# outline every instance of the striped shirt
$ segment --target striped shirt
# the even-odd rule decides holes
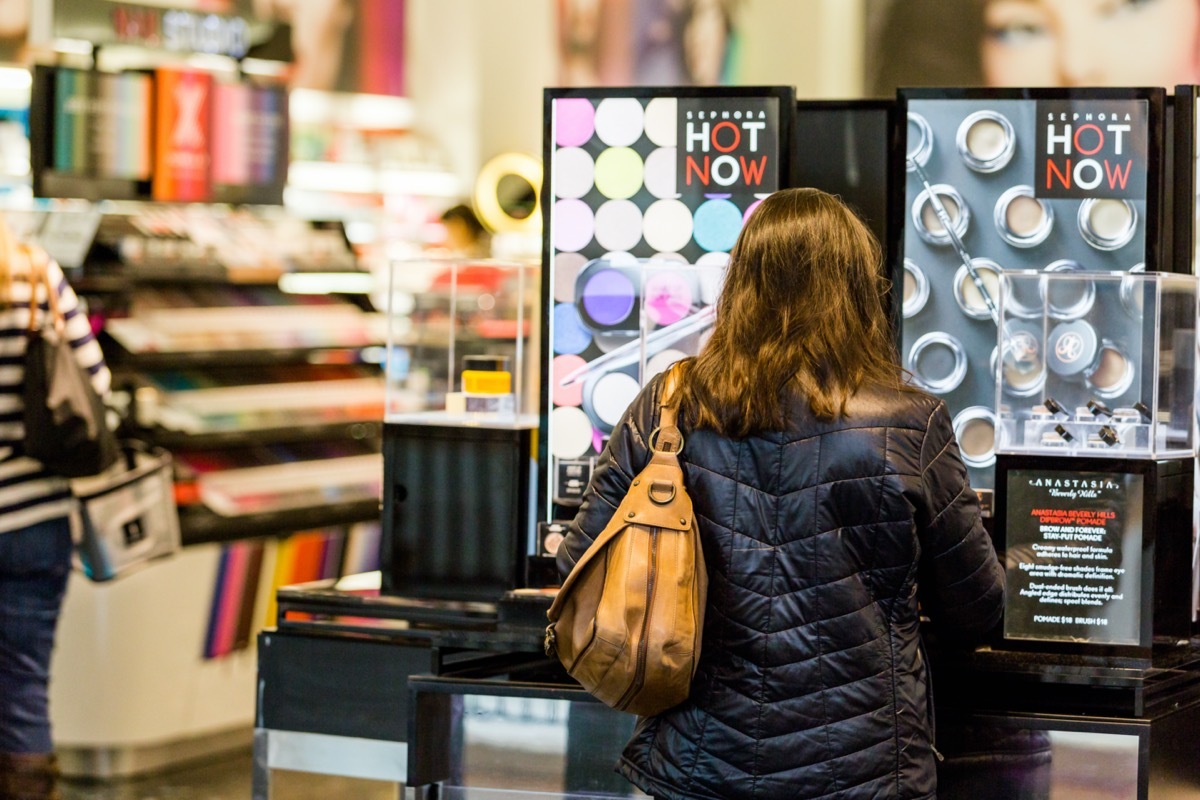
[[[30,285],[25,275],[15,275],[13,279],[11,303],[0,307],[0,533],[21,529],[42,521],[69,516],[73,502],[67,481],[46,471],[40,462],[19,454],[24,435],[22,390],[29,315]],[[72,347],[79,364],[90,374],[93,385],[102,397],[110,390],[111,376],[85,314],[58,264],[51,260],[47,265],[48,282],[58,287],[59,306],[66,323],[65,335]],[[48,305],[44,286],[38,286],[39,307],[46,314]]]

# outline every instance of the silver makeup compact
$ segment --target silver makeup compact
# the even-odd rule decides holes
[[[1081,236],[1091,247],[1104,251],[1113,251],[1125,246],[1134,238],[1138,224],[1138,213],[1136,208],[1130,201],[1108,198],[1088,198],[1080,204],[1078,214],[1078,225]]]
[[[955,416],[952,424],[963,462],[970,468],[986,468],[992,466],[996,459],[995,446],[996,416],[990,408],[983,406],[972,406],[964,409]]]
[[[1145,301],[1145,295],[1150,285],[1144,280],[1134,277],[1126,277],[1121,280],[1119,292],[1120,301],[1123,308],[1133,319],[1140,320],[1143,314]],[[1145,273],[1145,263],[1138,263],[1128,270],[1131,276]]]
[[[1075,278],[1057,280],[1048,278],[1041,281],[1039,287],[1046,305],[1047,312],[1053,319],[1066,320],[1078,319],[1088,313],[1094,305],[1096,290],[1094,280],[1085,276],[1080,276]],[[1083,266],[1073,260],[1064,259],[1053,262],[1043,270],[1048,273],[1061,273],[1084,272]]]
[[[976,172],[987,173],[997,172],[1007,166],[1015,151],[1016,137],[1014,129],[1007,117],[993,110],[981,110],[968,115],[959,126],[956,136],[956,147],[967,166]]]
[[[952,243],[951,236],[944,226],[931,201],[930,188],[937,195],[949,218],[952,227],[960,240],[965,236],[969,226],[970,212],[963,197],[954,187],[947,184],[937,184],[920,192],[915,199],[911,211],[911,219],[919,237],[930,244],[937,246],[947,246]]]
[[[998,373],[1004,393],[1018,397],[1027,397],[1039,394],[1043,390],[1046,380],[1046,364],[1041,341],[1041,326],[1036,323],[1019,320],[1011,320],[1005,323],[1003,342],[999,352],[999,366]]]
[[[1054,217],[1052,206],[1035,197],[1033,186],[1017,185],[1006,190],[998,199],[994,211],[994,224],[1001,239],[1014,247],[1025,248],[1035,247],[1045,241],[1053,229]]]
[[[957,388],[965,378],[967,370],[967,357],[965,348],[960,340],[945,331],[934,331],[925,334],[917,339],[910,349],[908,357],[908,368],[918,386],[934,394],[945,394]]]
[[[913,112],[907,112],[907,157],[923,168],[928,162],[933,151],[934,139],[932,128],[923,115]],[[910,172],[915,171],[914,166],[906,161],[906,171]]]
[[[956,302],[964,314],[974,319],[991,319],[991,313],[979,288],[964,264],[955,272],[953,289]],[[999,308],[1003,273],[1001,267],[994,261],[984,258],[972,258],[971,264],[993,303]]]
[[[905,258],[903,264],[902,313],[905,318],[911,318],[920,312],[925,306],[928,300],[930,292],[929,282],[923,270],[912,260]]]
[[[1065,378],[1081,378],[1096,396],[1105,399],[1113,399],[1124,395],[1133,383],[1135,372],[1133,363],[1123,347],[1113,340],[1099,338],[1093,326],[1084,320],[1074,320],[1056,325],[1047,340],[1047,357],[1050,369]]]

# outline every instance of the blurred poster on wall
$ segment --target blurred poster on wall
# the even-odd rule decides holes
[[[0,64],[19,64],[25,62],[25,48],[30,20],[30,5],[34,0],[0,0]]]
[[[156,72],[156,139],[154,173],[152,185],[153,199],[160,201],[202,202],[211,199],[212,187],[211,150],[212,127],[213,83],[211,74],[193,70],[181,70],[162,68]]]
[[[898,87],[945,86],[1040,87],[1100,86],[1170,86],[1200,82],[1200,3],[1190,0],[956,0],[867,0],[867,93],[874,96],[892,96]]]
[[[677,85],[726,85],[734,83],[738,44],[735,10],[738,0],[557,0],[559,83],[563,86]]]
[[[290,85],[295,88],[401,96],[405,93],[404,51],[405,0],[254,0],[255,13],[260,20],[277,23],[279,27],[272,40],[253,50],[250,55],[278,58],[282,52],[292,63]]]

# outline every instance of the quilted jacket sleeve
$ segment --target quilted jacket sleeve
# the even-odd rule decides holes
[[[650,452],[646,439],[654,424],[660,378],[651,381],[634,401],[616,426],[594,469],[580,508],[560,546],[557,555],[557,565],[560,578],[565,579],[577,561],[606,526],[628,490],[633,479],[649,462]]]
[[[921,455],[921,478],[926,507],[918,510],[917,521],[927,593],[932,591],[925,601],[936,621],[952,629],[966,633],[986,632],[1000,621],[1004,602],[1004,577],[993,546],[982,524],[978,497],[970,486],[945,403],[939,402],[929,418]]]

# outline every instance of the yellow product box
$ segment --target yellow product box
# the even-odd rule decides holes
[[[504,371],[463,370],[462,375],[462,387],[464,392],[468,394],[506,394],[511,393],[512,389],[511,373]]]

